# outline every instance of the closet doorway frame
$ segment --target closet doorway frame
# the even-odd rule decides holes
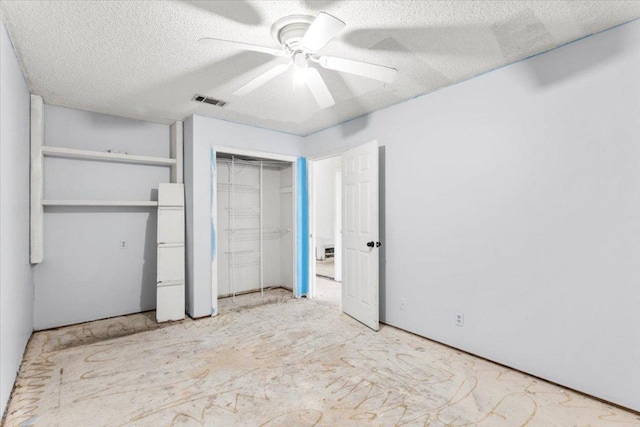
[[[298,249],[297,234],[298,204],[297,195],[298,191],[297,174],[297,161],[299,157],[290,155],[286,155],[242,148],[225,146],[213,146],[214,157],[212,161],[217,163],[218,154],[222,154],[240,156],[254,157],[266,160],[273,160],[291,163],[292,171],[292,223],[291,234],[293,241],[293,254],[291,267],[292,271],[293,285],[293,296],[300,295],[297,267]],[[211,209],[211,216],[214,230],[216,231],[213,237],[215,248],[219,248],[218,241],[218,215],[217,202],[218,198],[217,177],[217,164],[216,166],[216,173],[212,175],[212,197],[216,202],[215,207],[212,200]],[[212,305],[216,314],[218,313],[218,255],[213,258],[211,265],[211,277]]]

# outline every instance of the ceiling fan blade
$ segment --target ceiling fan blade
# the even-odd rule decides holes
[[[237,96],[243,96],[253,91],[284,72],[289,68],[291,64],[281,64],[276,66],[268,71],[260,75],[232,93]]]
[[[377,65],[355,60],[329,56],[321,56],[318,61],[322,67],[333,70],[349,73],[374,79],[389,83],[393,82],[397,74],[397,70],[393,68]]]
[[[202,44],[221,45],[226,45],[234,47],[239,49],[258,52],[269,54],[276,56],[286,56],[286,53],[281,49],[274,48],[263,46],[233,41],[221,39],[205,37],[198,40],[198,43]]]
[[[205,12],[211,13],[242,24],[256,26],[263,24],[263,20],[261,14],[256,7],[246,0],[230,1],[213,1],[191,0],[181,0],[184,2]]]
[[[308,86],[312,93],[316,101],[321,108],[326,108],[336,104],[329,90],[317,69],[310,67],[307,70],[307,77],[306,81]]]
[[[318,51],[323,47],[341,31],[345,28],[346,24],[342,21],[322,11],[316,18],[306,32],[301,42],[302,47],[309,53],[314,53]]]

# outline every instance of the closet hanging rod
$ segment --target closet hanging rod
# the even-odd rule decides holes
[[[230,164],[233,163],[237,165],[255,166],[259,167],[261,162],[263,167],[267,167],[274,168],[283,169],[292,165],[293,164],[289,162],[285,162],[274,160],[246,160],[223,158],[218,158],[217,160],[222,163]]]
[[[260,231],[260,228],[226,228],[225,231],[239,232],[256,232]],[[262,231],[267,232],[290,232],[290,229],[286,228],[263,228]]]
[[[260,161],[264,164],[272,164],[277,165],[290,166],[291,162],[282,161],[278,160],[266,159],[262,160],[258,159],[254,160],[249,160],[234,158],[233,159],[229,158],[218,158],[219,161],[227,163],[231,163],[233,162],[237,164],[260,165]]]

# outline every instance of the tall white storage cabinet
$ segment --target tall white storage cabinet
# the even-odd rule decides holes
[[[293,289],[294,254],[293,209],[293,169],[291,163],[264,159],[230,156],[218,153],[217,158],[217,207],[218,231],[217,235],[218,259],[218,297],[225,297],[277,287]]]
[[[157,304],[156,315],[157,321],[161,322],[184,319],[185,315],[185,227],[184,194],[184,184],[160,184],[158,192],[157,263]]]

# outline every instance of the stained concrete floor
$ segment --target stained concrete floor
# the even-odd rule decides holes
[[[324,288],[320,282],[317,300],[293,299],[290,292],[276,290],[267,292],[264,299],[257,293],[220,301],[220,316],[157,326],[150,312],[35,333],[29,343],[4,426],[389,426],[510,426],[640,426],[640,416],[386,325],[377,334],[339,311],[339,284]]]

